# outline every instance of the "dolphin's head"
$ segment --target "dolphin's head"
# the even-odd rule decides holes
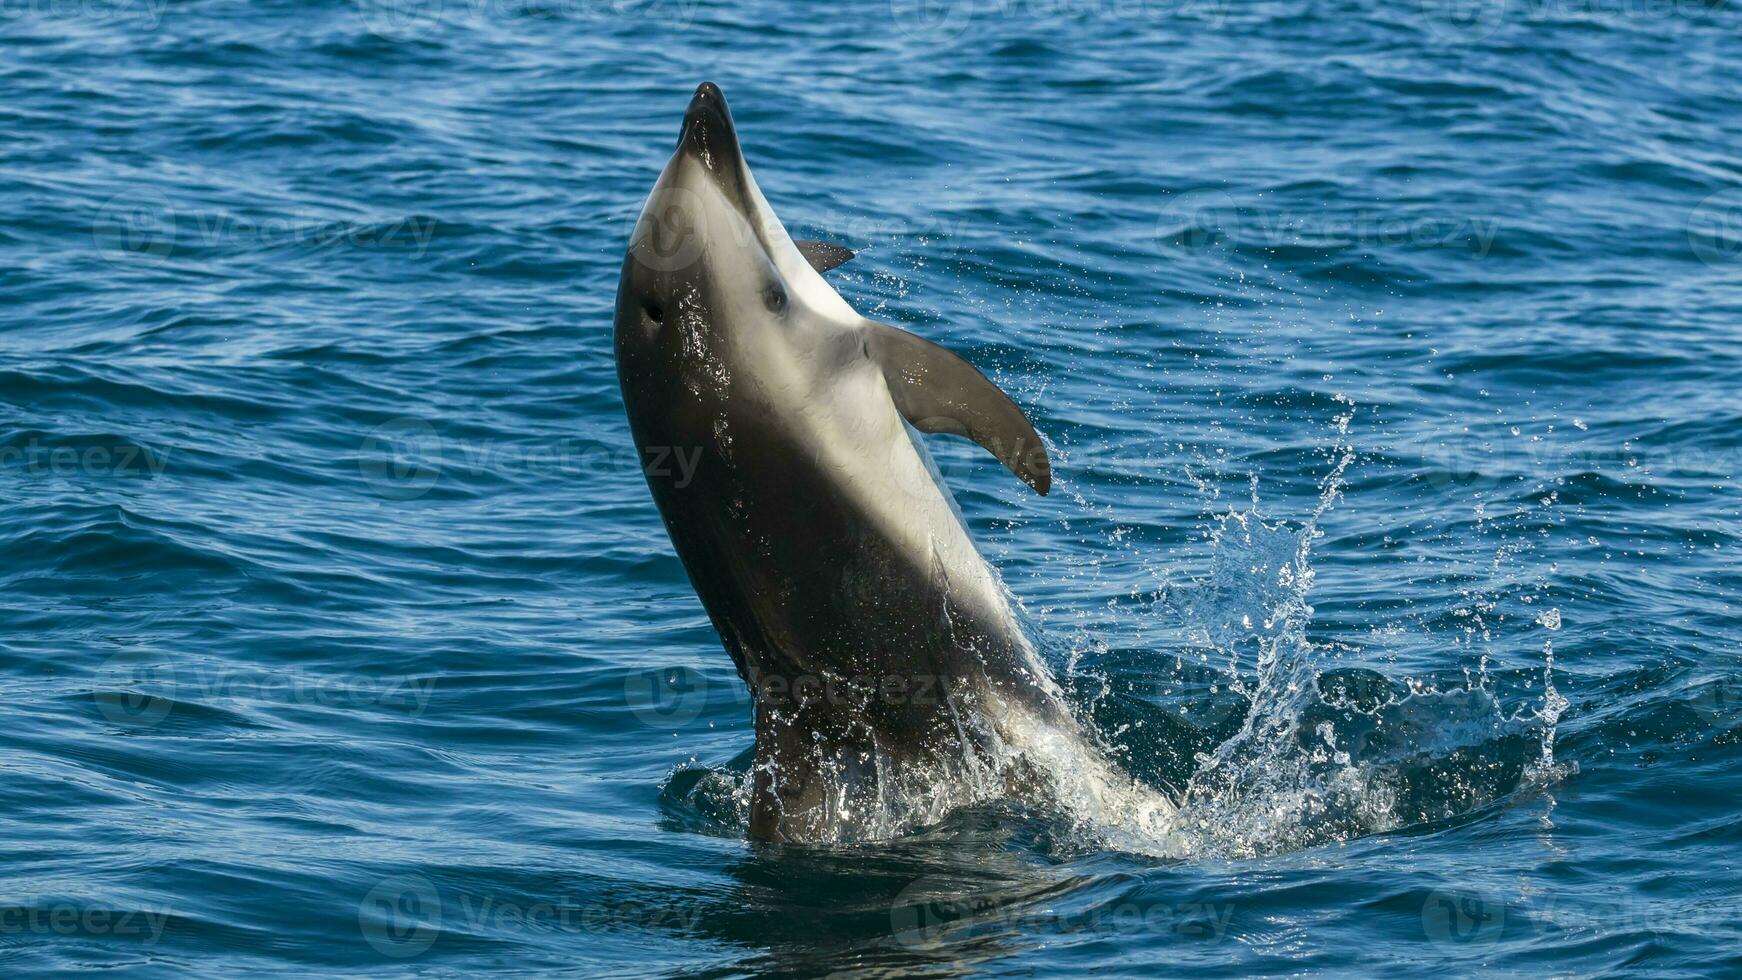
[[[745,161],[731,112],[719,87],[708,81],[698,87],[684,116],[678,144],[648,198],[632,236],[623,267],[617,305],[618,344],[653,343],[680,323],[696,334],[709,335],[722,331],[776,328],[795,320],[814,321],[819,313],[839,318],[857,316],[803,257],[761,193]]]

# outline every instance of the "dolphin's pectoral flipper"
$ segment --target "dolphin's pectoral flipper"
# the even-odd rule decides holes
[[[1051,472],[1045,445],[1019,406],[974,366],[952,352],[921,337],[889,325],[867,321],[866,352],[880,366],[898,411],[921,432],[963,435],[980,444],[1022,480],[1044,496],[1050,490]]]
[[[855,257],[855,252],[842,246],[815,240],[797,240],[793,243],[809,264],[819,273],[826,272],[841,265]]]

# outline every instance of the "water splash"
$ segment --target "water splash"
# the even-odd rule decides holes
[[[956,706],[967,751],[928,763],[895,764],[880,755],[867,760],[817,759],[816,771],[830,790],[822,807],[832,815],[832,824],[814,837],[813,843],[832,844],[891,840],[937,824],[956,811],[1016,800],[1049,810],[1069,828],[1061,837],[1082,840],[1121,834],[1127,850],[1175,856],[1186,850],[1177,836],[1176,808],[1170,799],[1113,766],[1092,732],[1034,716],[1026,707],[986,696]],[[662,795],[669,816],[695,829],[743,831],[749,824],[754,779],[759,771],[776,781],[782,774],[769,762],[755,763],[748,751],[723,768],[689,763],[670,774]]]
[[[1331,669],[1339,644],[1313,642],[1307,634],[1315,613],[1309,599],[1315,576],[1310,557],[1323,520],[1342,497],[1346,472],[1356,457],[1348,434],[1354,405],[1339,395],[1347,410],[1336,417],[1331,469],[1320,483],[1317,505],[1302,524],[1266,519],[1255,491],[1250,506],[1221,514],[1210,537],[1213,561],[1208,575],[1175,603],[1204,661],[1225,663],[1225,682],[1250,705],[1237,732],[1204,754],[1183,795],[1181,827],[1194,853],[1237,856],[1271,853],[1457,817],[1501,798],[1525,782],[1558,773],[1553,760],[1554,729],[1566,702],[1553,690],[1553,646],[1545,644],[1545,695],[1539,709],[1510,713],[1503,710],[1485,665],[1459,683],[1414,679],[1402,686],[1367,668]],[[1523,749],[1533,728],[1538,733],[1539,757],[1528,760]]]
[[[1558,722],[1570,702],[1556,690],[1553,673],[1555,658],[1552,637],[1545,637],[1543,643],[1544,664],[1543,669],[1544,697],[1537,714],[1541,727],[1540,758],[1527,769],[1527,775],[1535,782],[1546,784],[1564,778],[1576,769],[1571,763],[1557,763],[1554,754],[1554,748]],[[1561,629],[1562,619],[1559,608],[1552,608],[1543,612],[1536,620],[1537,624],[1552,632]]]
[[[1349,433],[1356,406],[1339,394],[1326,474],[1319,482],[1316,504],[1303,522],[1267,516],[1254,478],[1249,502],[1215,516],[1207,575],[1167,592],[1165,604],[1183,622],[1189,645],[1218,677],[1208,692],[1246,705],[1236,729],[1196,756],[1196,768],[1178,795],[1179,807],[1105,761],[1130,754],[1118,741],[1130,727],[1084,724],[1084,732],[1061,732],[1001,705],[973,704],[962,716],[979,727],[983,752],[950,773],[909,773],[884,781],[875,800],[859,800],[854,840],[888,839],[940,821],[957,809],[1018,800],[1049,809],[1064,825],[1061,847],[1098,846],[1168,857],[1245,856],[1284,851],[1463,816],[1527,785],[1552,780],[1567,771],[1554,762],[1554,729],[1567,703],[1553,688],[1553,644],[1545,641],[1542,704],[1528,710],[1504,711],[1484,658],[1460,680],[1418,678],[1399,684],[1368,668],[1342,668],[1330,662],[1352,646],[1312,641],[1313,544],[1324,537],[1320,525],[1341,500],[1356,453]],[[750,787],[747,759],[736,767],[679,770],[667,784],[667,808],[725,818],[741,830],[747,822]],[[1096,721],[1114,697],[1110,677],[1082,664],[1105,647],[1078,634],[1064,652],[1065,677],[1078,691],[1081,714]],[[1559,610],[1548,610],[1536,620],[1551,631],[1558,626]]]

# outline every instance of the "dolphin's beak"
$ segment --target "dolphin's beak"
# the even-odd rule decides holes
[[[698,87],[686,112],[679,142],[679,152],[687,152],[714,173],[735,175],[741,154],[735,128],[726,99],[718,86],[711,82],[704,82]]]

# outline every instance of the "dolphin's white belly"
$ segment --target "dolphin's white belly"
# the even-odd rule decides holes
[[[951,602],[969,609],[984,622],[993,623],[1023,645],[1028,656],[1032,657],[1001,580],[977,549],[919,437],[894,408],[883,374],[869,361],[829,371],[825,383],[816,382],[814,347],[780,342],[755,353],[763,366],[761,379],[782,417],[803,428],[798,440],[814,453],[815,463],[833,476],[833,490],[851,499],[882,536],[908,555],[925,556],[930,566],[946,579]]]

